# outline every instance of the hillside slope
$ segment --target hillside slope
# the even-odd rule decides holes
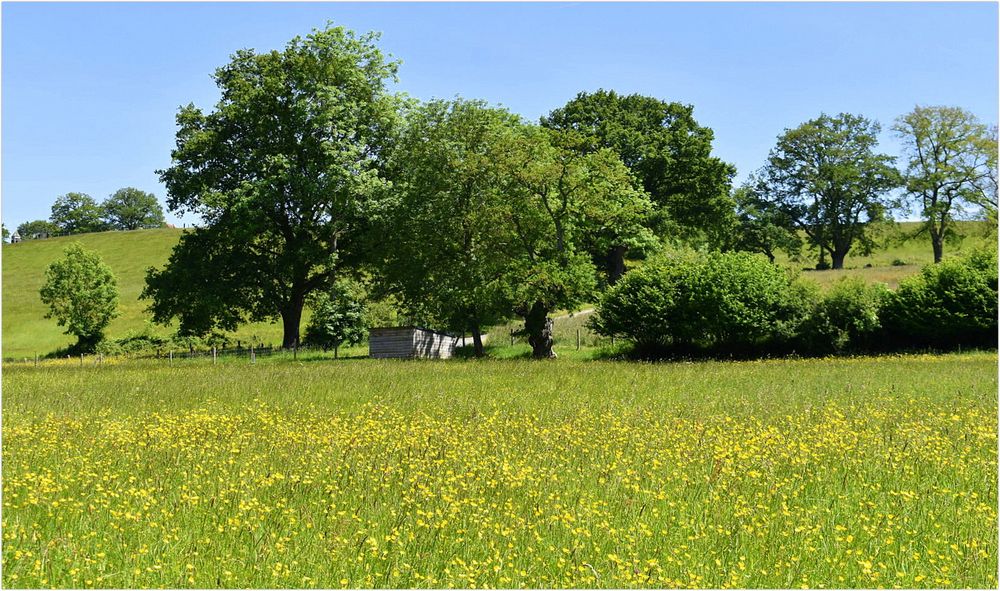
[[[120,294],[119,317],[112,322],[107,332],[110,338],[119,338],[129,331],[142,329],[150,318],[146,310],[148,302],[138,300],[143,288],[146,268],[163,266],[184,230],[167,228],[163,229],[95,233],[22,242],[3,246],[2,342],[4,358],[30,357],[36,353],[43,355],[73,343],[75,338],[65,334],[53,319],[45,319],[46,308],[38,295],[44,280],[44,273],[49,264],[62,256],[64,250],[71,242],[78,241],[86,248],[97,251],[116,275]],[[237,338],[257,337],[265,342],[280,341],[280,326],[253,324],[238,330]],[[167,336],[173,329],[156,326],[153,331]]]
[[[137,299],[143,288],[146,268],[163,266],[183,229],[158,229],[126,232],[106,232],[25,242],[2,246],[2,345],[4,358],[20,358],[46,354],[71,344],[75,339],[63,333],[54,320],[43,318],[46,310],[38,295],[48,265],[61,256],[66,246],[75,240],[98,252],[117,276],[120,293],[120,316],[111,323],[107,335],[117,339],[130,331],[142,329],[148,321],[147,302]],[[883,281],[894,287],[901,278],[916,273],[922,265],[930,263],[932,259],[930,244],[926,237],[908,238],[916,229],[915,223],[902,223],[895,228],[888,247],[868,257],[849,256],[844,271],[805,271],[804,276],[826,286],[843,275],[859,275],[870,281]],[[974,248],[995,247],[995,234],[990,234],[982,222],[962,222],[961,229],[966,237],[958,244],[946,245],[945,256],[954,256]],[[281,324],[255,323],[240,328],[233,338],[276,343],[281,339]],[[810,267],[816,262],[807,256],[796,262],[780,256],[777,262],[796,268]],[[567,334],[575,339],[575,329],[583,326],[583,317],[566,320]],[[165,335],[172,334],[172,328],[156,326],[153,331]],[[309,317],[306,309],[302,327]],[[907,263],[894,266],[893,261]]]

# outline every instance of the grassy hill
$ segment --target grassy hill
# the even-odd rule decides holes
[[[3,354],[5,358],[31,357],[36,353],[42,355],[74,343],[76,338],[65,334],[53,319],[44,318],[46,310],[39,297],[39,291],[44,281],[44,273],[49,264],[62,256],[63,250],[74,241],[78,241],[87,248],[97,251],[116,275],[120,294],[119,317],[112,322],[107,332],[109,337],[116,338],[123,336],[129,331],[142,329],[150,319],[145,310],[149,302],[139,300],[147,267],[162,267],[184,229],[157,229],[122,232],[106,232],[29,241],[3,246],[2,274],[3,282],[2,306]],[[238,331],[236,338],[257,337],[265,342],[281,342],[281,325],[251,324]],[[172,334],[173,328],[154,326],[154,332],[165,335]]]
[[[79,241],[87,248],[98,251],[117,276],[120,293],[120,316],[112,322],[107,335],[117,339],[129,331],[142,329],[148,321],[147,303],[137,299],[144,286],[145,270],[151,266],[158,267],[164,264],[183,229],[160,229],[125,232],[107,232],[24,242],[3,247],[2,345],[4,358],[19,358],[48,353],[71,344],[75,339],[63,333],[53,320],[43,318],[46,310],[38,295],[48,265],[61,256],[66,246],[73,241]],[[886,232],[881,238],[888,246],[868,256],[849,255],[844,271],[803,271],[806,277],[826,286],[844,275],[858,274],[872,281],[882,281],[894,287],[901,278],[916,273],[920,267],[933,261],[927,237],[911,237],[918,227],[915,223],[903,223]],[[982,222],[963,222],[960,229],[966,236],[958,243],[946,246],[945,256],[954,256],[972,249],[995,245],[995,234]],[[281,342],[281,324],[255,323],[240,328],[233,337],[248,340],[253,338],[270,343]],[[584,330],[584,346],[596,344],[596,337],[584,328],[585,317],[578,316],[557,321],[561,341],[575,345],[576,327]],[[814,266],[815,260],[807,258],[794,262],[782,256],[780,263],[800,269]],[[171,335],[173,328],[156,326],[153,331],[165,335]],[[511,327],[506,325],[496,332],[505,335]]]
[[[848,255],[843,270],[815,271],[816,254],[802,256],[798,261],[793,261],[781,252],[776,258],[777,262],[803,271],[804,276],[824,286],[832,283],[843,276],[858,275],[869,281],[884,282],[894,289],[901,279],[919,272],[920,267],[934,262],[930,239],[926,234],[918,235],[920,222],[902,222],[885,228],[876,235],[876,241],[882,246],[868,256],[864,256],[855,251]],[[997,234],[995,228],[991,228],[987,222],[975,221],[964,221],[956,223],[961,238],[952,243],[946,243],[944,249],[945,258],[957,256],[979,248],[996,248]]]

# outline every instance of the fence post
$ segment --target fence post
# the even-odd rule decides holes
[[[581,347],[581,332],[579,328],[577,328],[576,333],[576,347],[577,351],[579,351]]]
[[[297,360],[297,341],[294,345],[293,343],[293,360]]]
[[[611,335],[611,343],[613,347],[615,344],[615,336],[613,335]]]
[[[34,362],[34,364],[37,368],[38,364],[38,355],[39,354],[35,353]]]
[[[510,329],[510,342],[511,346],[513,346],[515,341],[514,334],[514,330],[512,329]]]
[[[80,366],[82,367],[84,363],[84,356],[81,352],[80,359]]]
[[[250,351],[250,360],[252,364],[255,363],[255,350],[254,345],[251,344]]]
[[[213,364],[214,366],[217,362],[217,350],[215,346],[212,347],[212,352]]]

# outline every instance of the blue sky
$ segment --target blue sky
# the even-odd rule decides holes
[[[210,109],[218,97],[210,75],[238,48],[272,49],[331,20],[356,31],[382,31],[381,48],[402,60],[398,89],[422,99],[460,95],[501,104],[533,121],[581,92],[602,88],[694,104],[696,119],[715,130],[717,155],[737,166],[740,180],[763,163],[779,132],[823,113],[854,112],[878,119],[887,130],[893,118],[922,103],[964,106],[989,124],[998,121],[997,3],[761,4],[619,4],[449,4],[263,4],[115,4],[3,3],[2,10],[2,216],[8,229],[30,219],[47,218],[54,198],[69,191],[87,192],[100,201],[120,187],[133,186],[155,193],[163,202],[166,193],[153,171],[168,166],[177,107],[188,102]],[[884,130],[882,150],[896,155],[897,142]]]

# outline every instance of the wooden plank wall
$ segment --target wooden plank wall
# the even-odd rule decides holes
[[[455,337],[432,331],[415,328],[376,328],[369,331],[369,356],[373,358],[451,358],[455,347],[460,339]]]

